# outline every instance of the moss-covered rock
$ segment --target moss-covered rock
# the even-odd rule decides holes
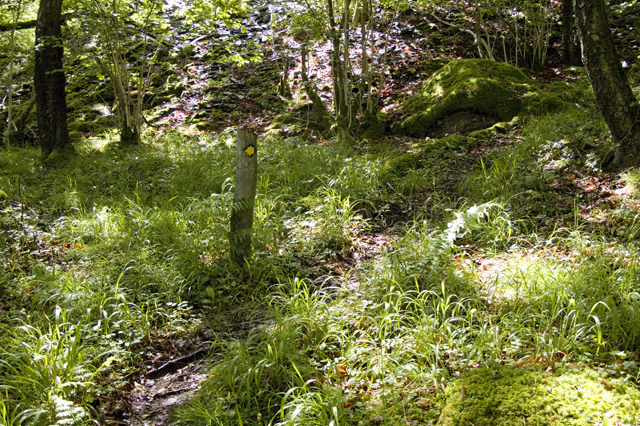
[[[409,98],[401,107],[403,117],[391,128],[398,133],[418,137],[433,135],[444,135],[443,132],[454,130],[462,133],[485,128],[499,121],[509,121],[522,109],[524,94],[538,90],[531,79],[519,70],[507,64],[480,59],[454,60],[432,75],[422,86],[419,92]],[[446,121],[448,117],[455,117],[457,113],[457,119]]]
[[[86,99],[82,99],[81,97],[73,96],[68,96],[67,99],[67,111],[70,115],[71,114],[85,107],[87,103]]]
[[[85,133],[94,132],[96,125],[93,121],[77,120],[69,123],[68,128],[70,132],[76,132]]]
[[[415,152],[408,152],[392,158],[385,162],[382,167],[381,180],[385,181],[394,176],[398,177],[403,176],[410,170],[419,167],[422,157],[421,153],[413,151]]]
[[[75,142],[81,141],[83,137],[83,133],[79,131],[75,130],[76,131],[70,131],[69,134],[69,138],[72,143]]]
[[[497,134],[492,125],[492,127],[488,128],[471,132],[470,131],[469,136],[474,138],[483,140],[490,139]]]
[[[195,126],[198,130],[203,131],[213,131],[217,129],[220,125],[218,122],[207,120],[201,120],[203,121],[199,121],[195,122]]]
[[[472,371],[448,387],[445,402],[438,425],[443,426],[515,426],[552,425],[556,426],[577,425],[584,426],[604,423],[606,418],[612,424],[637,424],[640,419],[640,392],[633,386],[626,383],[621,379],[615,379],[590,369],[564,368],[553,374],[544,371],[524,368],[495,366],[495,368],[482,368]]]

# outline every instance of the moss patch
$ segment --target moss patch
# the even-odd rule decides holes
[[[638,412],[640,405],[640,392],[632,386],[619,379],[614,379],[591,369],[564,368],[553,374],[542,371],[523,368],[498,366],[497,368],[483,368],[472,371],[456,382],[450,385],[447,391],[445,404],[438,424],[442,426],[455,426],[472,425],[479,426],[498,425],[502,426],[555,425],[589,425],[602,424],[607,421],[611,424],[636,424],[640,419]]]
[[[565,101],[558,95],[554,93],[544,92],[532,92],[524,95],[524,106],[520,114],[522,116],[537,116],[549,113],[558,113],[572,107],[572,105]]]
[[[422,137],[436,133],[441,120],[458,112],[466,112],[491,118],[494,122],[508,121],[518,113],[523,105],[522,98],[524,94],[537,90],[532,80],[519,70],[507,64],[478,59],[452,61],[435,73],[424,83],[420,91],[408,99],[401,108],[404,118],[392,126],[395,132],[411,136]]]
[[[360,125],[360,130],[361,134],[360,138],[363,140],[376,140],[384,135],[386,119],[387,118],[385,113],[380,112],[376,114],[366,114],[362,119]]]
[[[393,177],[401,177],[406,175],[410,170],[424,167],[428,159],[435,157],[440,157],[443,152],[463,151],[474,145],[476,140],[473,138],[457,135],[450,135],[446,137],[434,140],[428,140],[412,146],[411,150],[405,153],[387,160],[383,165],[381,180],[386,181]]]
[[[497,134],[505,134],[512,130],[515,125],[511,122],[499,122],[488,128],[471,132],[469,134],[469,138],[482,139],[484,140],[493,138]]]

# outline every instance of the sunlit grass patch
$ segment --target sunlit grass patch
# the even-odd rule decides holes
[[[621,175],[621,181],[625,184],[624,189],[624,193],[636,199],[640,196],[640,168],[636,168],[629,170]]]
[[[510,254],[505,254],[484,258],[477,267],[472,267],[480,282],[483,295],[489,303],[496,304],[526,303],[526,301],[554,290],[556,283],[561,280],[566,280],[568,272],[560,261],[538,253],[527,253],[517,252]]]

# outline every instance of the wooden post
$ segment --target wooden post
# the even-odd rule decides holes
[[[245,129],[239,129],[237,133],[236,176],[236,183],[230,223],[230,249],[231,259],[240,265],[244,265],[245,259],[251,258],[251,232],[257,183],[257,134]]]

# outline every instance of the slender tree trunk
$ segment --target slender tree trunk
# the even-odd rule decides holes
[[[562,0],[562,36],[563,58],[563,64],[567,67],[580,65],[578,54],[576,47],[576,38],[574,30],[574,25],[575,21],[574,17],[573,0]]]
[[[343,109],[342,86],[342,74],[339,54],[340,52],[340,37],[339,32],[336,26],[334,11],[333,0],[327,0],[328,14],[329,18],[330,30],[329,32],[332,43],[332,47],[331,68],[333,88],[333,100],[334,112],[337,117]]]
[[[582,58],[593,88],[597,105],[611,133],[616,146],[615,156],[609,167],[614,170],[618,170],[637,165],[640,161],[640,109],[630,87],[615,49],[614,40],[607,20],[604,0],[575,0],[574,6],[578,31],[582,46]]]
[[[35,86],[39,143],[45,157],[55,150],[61,151],[71,146],[67,126],[67,110],[65,94],[65,79],[62,62],[63,52],[61,25],[61,12],[62,0],[40,0],[36,29],[34,88]]]
[[[22,0],[19,0],[15,14],[14,25],[10,35],[10,46],[8,78],[8,88],[7,111],[7,124],[5,138],[5,148],[9,150],[10,144],[12,126],[15,127],[13,120],[13,68],[15,57],[15,37],[16,27],[19,21],[22,8]]]
[[[307,72],[307,59],[308,55],[307,46],[304,42],[301,49],[301,72],[302,84],[308,97],[312,102],[315,116],[323,131],[327,130],[329,127],[329,116],[326,107],[318,94],[315,86],[309,79]]]

